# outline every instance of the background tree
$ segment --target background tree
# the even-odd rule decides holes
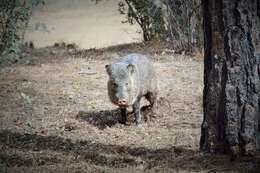
[[[26,28],[27,28],[28,24],[32,11],[32,7],[40,4],[45,2],[42,0],[1,0],[0,3],[0,55],[4,54],[8,54],[9,52],[13,52],[17,53],[20,51],[20,47],[21,43],[23,40]]]
[[[201,5],[200,0],[140,0],[127,0],[123,1],[127,4],[127,9],[122,1],[119,4],[119,10],[121,14],[127,14],[127,21],[132,24],[134,23],[138,23],[142,29],[144,41],[155,39],[166,39],[169,41],[173,41],[180,47],[185,49],[189,51],[193,48],[191,46],[202,47],[203,43],[202,20]]]
[[[202,20],[201,1],[199,0],[163,0],[163,3],[166,7],[166,13],[167,29],[167,33],[170,40],[174,40],[181,45],[187,49],[185,50],[191,51],[191,50],[193,46],[202,48],[203,46],[203,37],[202,24]]]
[[[127,4],[128,8],[127,11],[124,4],[125,3],[121,2],[119,4],[119,10],[121,14],[123,14],[127,13],[127,21],[131,24],[137,23],[141,28],[143,33],[143,37],[144,41],[147,41],[158,38],[164,38],[165,32],[165,28],[163,16],[162,11],[162,3],[158,0],[127,0],[123,1]]]
[[[202,0],[203,6],[205,46],[204,89],[203,105],[204,111],[204,119],[202,125],[202,131],[200,145],[202,150],[206,151],[221,152],[238,151],[239,148],[241,152],[253,150],[259,148],[260,130],[259,119],[260,121],[260,75],[259,56],[255,55],[255,50],[253,45],[252,36],[254,25],[254,21],[257,16],[257,0]]]

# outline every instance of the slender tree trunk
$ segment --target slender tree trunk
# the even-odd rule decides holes
[[[203,99],[204,119],[201,127],[202,131],[200,145],[201,149],[205,151],[216,152],[227,152],[240,150],[241,151],[254,150],[259,147],[260,131],[259,121],[260,113],[260,78],[259,57],[254,54],[254,47],[252,41],[252,23],[257,14],[257,0],[202,0],[203,7],[205,47],[204,84],[204,95]]]

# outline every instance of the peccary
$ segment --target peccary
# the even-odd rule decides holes
[[[149,106],[154,110],[156,107],[157,102],[156,102],[158,90],[157,87],[157,82],[155,70],[153,66],[151,61],[145,56],[140,54],[130,54],[119,59],[113,63],[105,66],[107,72],[109,76],[108,85],[107,83],[108,90],[108,94],[111,102],[120,107],[121,111],[122,120],[121,121],[122,123],[126,123],[127,115],[127,108],[132,106],[135,117],[135,121],[136,125],[140,124],[142,119],[140,109],[140,101],[143,96],[148,100],[150,104]]]

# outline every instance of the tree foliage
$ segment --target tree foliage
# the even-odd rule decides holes
[[[157,38],[163,38],[165,35],[166,28],[165,27],[163,17],[163,13],[161,3],[159,0],[158,1],[152,0],[125,0],[126,5],[127,3],[128,9],[126,13],[126,8],[124,7],[124,3],[120,2],[119,5],[119,11],[123,14],[127,14],[127,21],[131,24],[138,23],[140,26],[143,32],[143,37],[145,41],[148,41]]]
[[[119,2],[119,11],[123,14],[127,14],[127,21],[132,24],[136,22],[139,24],[143,32],[144,39],[145,41],[150,40],[156,38],[171,40],[177,40],[181,44],[185,45],[189,50],[192,44],[196,44],[196,46],[202,46],[203,42],[202,22],[201,5],[200,0],[137,0],[125,0],[128,7],[127,11],[123,2]]]
[[[1,0],[0,3],[0,55],[11,53],[9,52],[19,53],[20,49],[19,47],[22,40],[23,40],[25,31],[29,21],[32,11],[32,7],[44,3],[44,1],[42,0]]]

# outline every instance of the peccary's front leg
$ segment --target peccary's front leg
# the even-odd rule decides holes
[[[141,123],[141,119],[140,104],[140,99],[137,99],[133,105],[133,109],[135,117],[135,122],[137,126]]]
[[[127,118],[127,112],[126,108],[122,108],[120,109],[121,111],[121,118],[120,123],[125,124],[126,124]]]

